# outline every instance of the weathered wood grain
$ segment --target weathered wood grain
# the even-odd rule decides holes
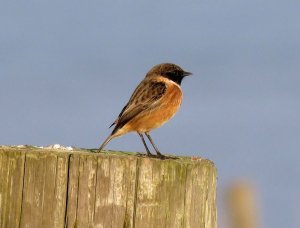
[[[24,148],[0,147],[0,227],[38,227],[104,227],[147,227],[195,227],[216,228],[216,170],[212,162],[204,159],[179,158],[162,160],[138,156],[132,153],[110,152],[106,154],[97,154],[84,150],[68,152],[61,150],[50,150],[31,148]]]
[[[25,171],[23,180],[24,184],[23,189],[22,205],[20,227],[47,227],[51,228],[56,227],[63,227],[64,224],[66,199],[68,164],[68,154],[59,154],[43,152],[27,152],[25,156]]]
[[[10,151],[10,153],[0,153],[0,227],[18,227],[20,222],[21,209],[22,201],[23,179],[24,173],[24,167],[25,153],[18,151]]]

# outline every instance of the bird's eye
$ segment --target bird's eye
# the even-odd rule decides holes
[[[167,76],[171,77],[175,77],[178,76],[178,73],[174,71],[171,71],[166,73],[167,75]]]

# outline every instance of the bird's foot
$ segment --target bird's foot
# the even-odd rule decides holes
[[[167,158],[168,157],[162,154],[158,151],[155,152],[157,153],[156,157],[163,160]]]
[[[151,154],[146,153],[148,154],[138,152],[135,154],[139,157],[153,157],[154,159],[155,155],[154,155],[150,153]]]
[[[165,155],[161,154],[159,151],[155,151],[157,152],[157,156],[156,157],[162,160],[169,159],[174,159],[174,160],[178,159],[178,157]]]
[[[171,159],[178,159],[178,158],[174,156],[170,156],[164,155],[160,153],[156,153],[158,154],[156,155],[149,153],[146,154],[142,153],[137,153],[137,156],[141,157],[154,158],[162,160]]]

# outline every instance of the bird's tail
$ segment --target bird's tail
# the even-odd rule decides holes
[[[115,138],[113,137],[115,136],[111,135],[102,143],[103,144],[99,147],[98,152],[101,152],[106,145],[111,141],[111,139]]]

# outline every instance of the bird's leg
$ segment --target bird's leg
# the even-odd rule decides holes
[[[145,132],[145,134],[148,138],[156,152],[158,156],[159,157],[163,158],[165,156],[163,155],[159,152],[159,151],[157,147],[154,143],[149,133],[150,132]]]
[[[149,149],[148,148],[143,136],[141,133],[137,132],[142,140],[143,143],[146,149],[148,157],[149,156],[153,156],[153,154],[151,154]]]
[[[102,144],[99,148],[97,152],[101,152],[105,146],[109,143],[110,140],[114,138],[113,135],[110,135]]]

